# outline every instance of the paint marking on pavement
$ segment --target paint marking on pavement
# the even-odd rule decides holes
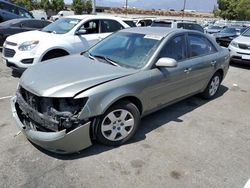
[[[13,96],[6,96],[4,97],[0,97],[0,100],[11,98]]]
[[[244,188],[250,188],[250,178],[246,184],[245,184]]]

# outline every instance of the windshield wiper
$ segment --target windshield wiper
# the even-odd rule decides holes
[[[96,58],[104,59],[105,61],[112,65],[120,67],[120,65],[116,62],[108,57],[99,55],[93,55],[89,53],[89,58],[96,60]]]

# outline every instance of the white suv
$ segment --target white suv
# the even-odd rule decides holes
[[[83,15],[81,16],[70,16],[62,18],[51,24],[39,31],[32,31],[16,34],[8,37],[5,42],[3,46],[3,62],[6,62],[7,66],[11,67],[13,70],[22,71],[30,66],[43,61],[54,58],[71,54],[79,53],[87,49],[95,44],[115,31],[125,28],[130,27],[118,17],[108,17],[93,15]]]
[[[235,63],[242,63],[249,64],[250,66],[250,29],[248,29],[238,37],[233,40],[232,41],[228,47],[230,52],[231,61]]]

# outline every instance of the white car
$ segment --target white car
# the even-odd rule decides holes
[[[32,31],[16,34],[8,37],[5,42],[3,46],[3,51],[2,55],[3,61],[10,67],[14,70],[18,71],[22,71],[31,66],[38,63],[46,60],[71,54],[75,54],[84,51],[112,33],[118,30],[130,27],[126,23],[122,21],[122,18],[116,17],[108,17],[93,15],[83,15],[79,16],[71,16],[62,18],[42,29],[43,30]]]
[[[232,41],[228,47],[230,52],[231,61],[235,63],[242,63],[249,64],[250,66],[250,29],[248,29],[238,37],[233,40]]]
[[[51,16],[52,20],[55,21],[60,18],[63,17],[67,16],[71,16],[75,14],[74,13],[73,11],[59,11],[57,15]]]
[[[35,19],[43,20],[47,20],[47,15],[45,11],[43,10],[34,10],[30,12],[32,13],[32,14]]]

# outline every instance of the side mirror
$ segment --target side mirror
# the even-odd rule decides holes
[[[157,61],[156,66],[159,67],[169,67],[169,68],[173,67],[177,67],[177,61],[175,59],[169,58],[161,58]]]
[[[77,31],[74,33],[77,35],[83,35],[87,33],[87,30],[85,29],[81,29]]]

